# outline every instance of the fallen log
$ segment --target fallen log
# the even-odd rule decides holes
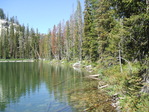
[[[102,74],[97,74],[95,75],[90,75],[86,77],[92,79],[96,80],[100,80],[98,77]]]
[[[98,89],[101,89],[106,87],[110,85],[107,84],[106,85],[100,86],[98,86]]]

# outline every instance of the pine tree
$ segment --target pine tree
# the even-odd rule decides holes
[[[30,54],[31,52],[31,58],[33,58],[34,60],[35,56],[35,32],[33,28],[31,28],[30,33],[30,38],[31,42],[30,45],[31,49]]]
[[[114,38],[111,38],[109,34],[110,34],[111,31],[114,27],[116,25],[115,12],[114,7],[112,10],[111,6],[111,2],[109,0],[105,1],[106,0],[101,0],[101,1],[97,3],[98,7],[96,11],[96,30],[98,34],[99,50],[100,59],[101,58],[106,57],[111,55],[112,57],[114,52],[115,53],[116,52],[111,51],[114,49],[109,49],[110,43]],[[115,43],[114,48],[119,46],[117,44],[117,43]],[[115,39],[114,41],[116,41]]]
[[[58,59],[61,60],[62,58],[62,31],[61,22],[60,22],[57,27],[58,28],[57,41],[57,49]]]
[[[82,10],[80,1],[78,0],[78,3],[76,13],[76,19],[78,20],[76,20],[78,28],[78,48],[79,52],[78,50],[79,54],[79,59],[81,62],[82,58],[82,47],[83,33],[83,25],[82,14]]]
[[[16,59],[21,57],[18,56],[20,56],[19,51],[19,40],[20,32],[19,27],[16,27],[16,31],[15,36],[16,40],[15,38],[15,45],[16,43],[15,48],[15,57]]]
[[[75,60],[76,49],[75,45],[76,41],[75,32],[75,23],[74,12],[70,17],[70,21],[69,19],[70,23],[69,21],[70,33],[70,39],[69,43],[70,41],[70,47],[69,45],[70,49],[70,53],[72,61],[74,58]]]
[[[98,51],[98,43],[97,39],[98,37],[97,33],[95,29],[95,11],[97,7],[96,6],[96,2],[98,1],[94,0],[86,0],[85,2],[84,21],[84,32],[83,47],[83,54],[84,58],[86,58],[92,61],[96,61],[97,60],[99,56]]]
[[[4,13],[3,9],[0,8],[0,19],[5,19],[6,17]]]
[[[23,45],[24,41],[24,33],[22,32],[24,29],[20,24],[19,29],[20,32],[18,42],[19,40],[18,44],[19,42],[19,58],[23,58],[23,54],[25,53],[23,53],[24,47]]]
[[[57,30],[56,32],[56,26],[54,25],[52,33],[51,37],[52,35],[51,40],[52,38],[52,45],[51,43],[52,47],[52,53],[53,57],[57,59],[57,53],[56,55],[57,48],[56,44],[57,46],[57,41],[56,37],[57,33],[56,35]]]
[[[29,34],[29,27],[28,25],[25,31],[25,44],[26,48],[25,53],[25,58],[30,58],[30,47]]]
[[[9,43],[10,47],[10,57],[13,58],[14,58],[14,37],[15,39],[14,30],[14,26],[12,22],[11,21],[10,32],[10,39]]]
[[[48,37],[48,54],[50,61],[52,58],[52,48],[51,44],[52,44],[51,34],[51,30],[49,30]]]
[[[70,50],[71,52],[70,47],[71,43],[70,38],[70,28],[69,21],[66,22],[65,33],[65,47],[66,51],[65,54],[66,52],[66,57],[67,61],[69,61],[71,57],[70,56],[70,52],[71,54]]]
[[[35,46],[34,50],[35,48],[35,59],[36,59],[40,58],[39,51],[39,45],[40,35],[38,31],[38,29],[36,29],[35,38],[35,43],[34,48]],[[48,39],[47,42],[48,44]],[[47,48],[48,50],[48,45]],[[48,56],[48,51],[47,54]]]

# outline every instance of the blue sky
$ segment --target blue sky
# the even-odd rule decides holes
[[[3,9],[5,13],[9,15],[9,17],[16,16],[17,16],[18,20],[19,20],[20,24],[25,24],[23,25],[27,26],[27,24],[31,27],[29,28],[33,27],[34,29],[38,28],[39,32],[42,33],[47,33],[49,28],[52,29],[54,25],[56,25],[61,21],[64,19],[65,21],[68,20],[73,11],[73,6],[75,11],[77,3],[77,0],[0,0],[0,8],[2,8]],[[84,0],[80,0],[82,7],[82,11],[84,7]]]

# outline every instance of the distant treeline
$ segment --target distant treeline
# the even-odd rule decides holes
[[[10,28],[6,28],[1,30],[0,45],[0,58],[40,58],[55,59],[77,60],[88,60],[92,62],[99,61],[97,60],[103,61],[105,60],[110,61],[111,64],[116,63],[120,61],[125,62],[125,60],[132,61],[139,61],[144,64],[148,58],[149,50],[149,24],[148,3],[144,0],[136,0],[138,1],[130,0],[99,0],[85,0],[85,8],[83,12],[79,1],[76,9],[68,21],[64,22],[64,21],[60,22],[58,25],[54,25],[53,29],[49,30],[49,34],[39,34],[37,29],[36,33],[33,28],[25,27],[24,25],[20,25],[18,21],[14,17],[9,20],[4,14],[2,8],[0,11],[0,18],[6,20],[10,22]]]
[[[40,34],[38,32],[38,28],[36,32],[35,32],[33,28],[29,29],[29,26],[25,27],[24,25],[20,25],[17,19],[17,17],[11,17],[10,19],[7,17],[5,15],[2,9],[0,9],[0,17],[1,21],[0,26],[0,58],[2,59],[23,58],[27,59],[34,58],[38,58],[39,56],[39,50]]]

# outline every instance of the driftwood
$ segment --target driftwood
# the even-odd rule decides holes
[[[100,86],[98,86],[98,89],[101,89],[106,87],[110,85],[107,84],[106,85]]]
[[[97,74],[95,75],[90,75],[86,77],[92,79],[96,80],[100,80],[98,77],[102,74]]]

